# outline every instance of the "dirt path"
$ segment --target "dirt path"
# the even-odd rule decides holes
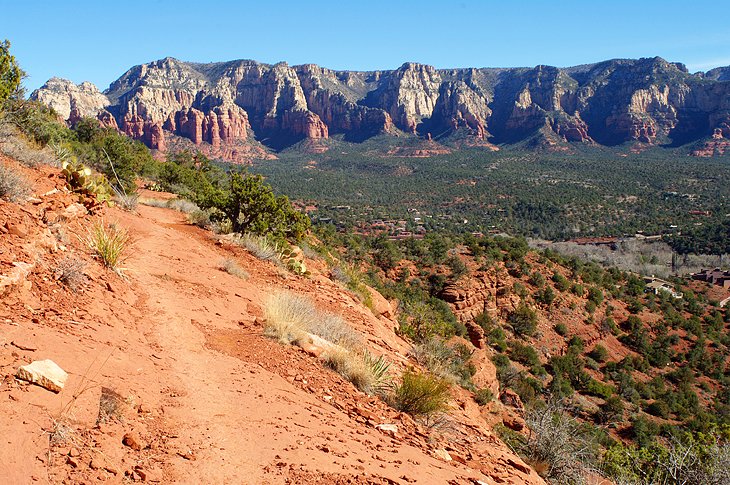
[[[165,465],[172,479],[180,483],[280,483],[293,471],[381,477],[396,483],[418,482],[441,483],[468,474],[427,455],[421,450],[393,440],[376,429],[364,427],[327,401],[318,399],[314,389],[304,390],[293,384],[306,381],[307,375],[315,374],[332,386],[343,385],[336,376],[292,348],[285,348],[263,337],[254,319],[269,290],[267,279],[280,277],[275,268],[263,273],[252,273],[249,280],[244,281],[217,269],[226,252],[215,246],[208,234],[184,224],[183,215],[168,210],[140,207],[140,217],[122,215],[119,222],[129,227],[136,237],[134,256],[127,261],[129,279],[146,295],[141,326],[161,363],[159,375],[160,397],[154,405],[161,409],[167,428],[175,430],[174,437],[167,441],[170,448]],[[283,376],[265,369],[273,362],[284,363]],[[211,339],[216,344],[206,346]]]

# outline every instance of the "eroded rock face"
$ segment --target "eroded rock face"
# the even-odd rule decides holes
[[[30,98],[40,102],[52,108],[65,120],[70,119],[73,110],[77,117],[89,116],[94,117],[110,103],[109,99],[99,91],[97,87],[88,81],[77,85],[70,81],[54,77],[49,80],[39,89],[33,92]]]
[[[730,138],[730,83],[726,82],[728,68],[720,68],[704,74],[689,74],[684,66],[656,58],[633,60],[615,60],[570,68],[539,66],[534,68],[437,70],[431,66],[408,62],[396,70],[365,72],[335,71],[310,64],[292,67],[285,63],[269,65],[247,60],[197,65],[168,58],[131,68],[103,94],[88,82],[78,85],[54,77],[31,97],[52,106],[71,124],[86,116],[95,116],[105,125],[118,129],[153,148],[165,150],[170,143],[169,134],[183,137],[215,154],[239,153],[244,145],[258,138],[276,149],[304,139],[319,140],[341,133],[347,141],[360,141],[379,134],[404,132],[438,140],[454,136],[468,145],[494,148],[492,143],[509,143],[537,137],[558,145],[570,142],[609,144],[636,142],[648,144],[679,143],[709,139],[717,133]]]
[[[449,304],[454,314],[459,321],[463,323],[470,323],[478,316],[483,313],[493,314],[497,311],[496,300],[498,287],[498,283],[495,278],[486,273],[477,273],[472,277],[447,285],[440,297]]]

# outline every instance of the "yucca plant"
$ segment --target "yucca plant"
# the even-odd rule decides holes
[[[126,257],[126,253],[130,241],[130,237],[127,230],[116,225],[112,224],[105,226],[103,221],[97,221],[89,229],[85,239],[85,244],[92,250],[105,266],[115,271],[120,274],[124,270],[120,266],[123,261]]]
[[[363,355],[363,360],[373,376],[373,382],[372,389],[375,394],[382,395],[392,388],[392,380],[389,371],[391,363],[386,360],[384,354],[376,358],[369,352],[365,351]]]

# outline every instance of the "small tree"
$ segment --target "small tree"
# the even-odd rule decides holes
[[[309,219],[303,214],[294,209],[286,196],[275,196],[271,187],[263,182],[263,176],[235,173],[231,176],[228,189],[212,188],[202,194],[196,194],[195,201],[202,209],[215,208],[218,212],[211,217],[221,219],[227,219],[231,221],[234,232],[251,233],[287,238],[301,239],[309,227]]]
[[[509,321],[515,333],[520,336],[533,336],[537,327],[537,318],[536,313],[523,302],[521,302],[515,311],[510,314]]]
[[[11,43],[7,40],[5,40],[0,43],[0,104],[8,99],[21,93],[20,86],[21,80],[25,75],[24,71],[20,68],[14,56],[10,54]]]

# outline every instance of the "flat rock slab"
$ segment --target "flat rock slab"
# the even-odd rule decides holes
[[[68,374],[54,362],[48,359],[47,360],[35,361],[27,365],[21,366],[16,373],[17,378],[37,385],[56,393],[60,392],[63,388],[67,379]]]

